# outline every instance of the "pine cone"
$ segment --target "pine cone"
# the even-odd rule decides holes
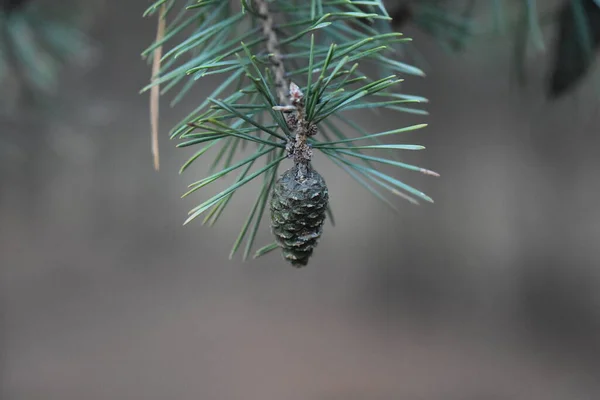
[[[309,166],[308,172],[304,174],[303,179],[298,178],[299,172],[297,165],[282,174],[274,186],[270,207],[271,211],[271,226],[278,245],[282,248],[284,258],[291,262],[292,266],[299,267],[306,266],[322,233],[328,202],[328,190],[325,182],[321,175]]]

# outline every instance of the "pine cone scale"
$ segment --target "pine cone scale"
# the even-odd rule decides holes
[[[323,225],[326,218],[325,212],[328,204],[328,191],[325,181],[314,169],[310,168],[308,174],[302,179],[298,178],[298,167],[295,166],[283,174],[276,182],[270,204],[271,214],[271,227],[277,243],[282,249],[283,257],[294,266],[299,267],[307,265],[309,259],[318,243],[323,231]]]

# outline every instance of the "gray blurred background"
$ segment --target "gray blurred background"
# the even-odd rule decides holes
[[[328,181],[337,227],[328,226],[309,267],[295,271],[276,253],[246,263],[226,259],[250,204],[238,194],[225,217],[212,229],[196,223],[181,227],[189,209],[218,189],[213,187],[192,198],[179,199],[187,184],[203,176],[210,159],[199,162],[181,177],[177,171],[190,153],[168,140],[165,132],[207,95],[214,82],[200,83],[183,104],[171,111],[163,100],[161,112],[161,171],[152,170],[149,132],[148,97],[137,93],[148,81],[150,70],[138,55],[155,37],[155,21],[140,18],[149,1],[110,2],[90,31],[100,53],[96,63],[87,69],[67,68],[61,75],[61,90],[47,111],[26,110],[0,119],[0,395],[7,400],[116,400],[120,399],[285,400],[511,400],[595,399],[600,395],[600,187],[597,174],[600,138],[597,88],[586,82],[570,97],[551,103],[542,98],[546,67],[542,56],[530,60],[532,79],[528,88],[517,88],[510,79],[510,47],[497,43],[453,57],[427,38],[409,30],[430,64],[427,79],[408,78],[407,92],[430,98],[429,118],[390,113],[379,119],[365,113],[363,124],[372,131],[427,121],[429,128],[399,138],[403,142],[425,144],[428,149],[405,159],[442,173],[439,179],[397,171],[393,174],[422,189],[436,200],[434,205],[414,206],[395,198],[402,213],[394,215],[344,173],[317,156],[316,165]],[[258,236],[258,246],[271,242],[267,222]]]

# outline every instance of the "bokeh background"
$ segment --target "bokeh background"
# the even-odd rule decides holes
[[[511,49],[500,42],[480,46],[460,55],[447,54],[430,38],[406,28],[429,63],[426,79],[408,78],[407,91],[430,98],[428,118],[400,114],[364,115],[363,124],[372,131],[419,122],[429,122],[429,128],[406,135],[406,142],[425,144],[428,149],[409,159],[443,174],[439,179],[394,171],[395,175],[416,185],[435,199],[435,205],[414,206],[397,199],[401,214],[394,215],[340,170],[317,157],[316,162],[329,185],[337,226],[329,226],[308,268],[295,271],[276,253],[244,263],[226,258],[250,205],[239,195],[225,217],[212,229],[197,223],[182,227],[187,211],[209,193],[182,200],[186,185],[202,175],[210,160],[198,163],[181,177],[177,171],[190,153],[176,148],[165,132],[208,93],[214,82],[201,83],[178,109],[161,108],[161,170],[154,172],[150,152],[148,97],[137,93],[148,82],[150,70],[139,54],[155,37],[155,21],[140,18],[149,1],[108,2],[87,28],[97,53],[93,63],[84,68],[71,65],[61,71],[58,93],[46,107],[24,107],[0,118],[0,397],[10,400],[200,399],[205,400],[512,400],[594,399],[600,395],[600,214],[598,89],[587,81],[566,98],[551,102],[544,98],[546,55],[534,55],[529,64],[531,79],[525,88],[516,87],[510,76]],[[258,237],[258,245],[271,242],[266,222]]]

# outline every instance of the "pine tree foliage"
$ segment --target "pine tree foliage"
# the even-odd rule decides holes
[[[172,129],[170,136],[180,140],[178,147],[196,146],[197,151],[181,168],[182,173],[196,160],[210,152],[214,153],[213,170],[209,175],[192,183],[184,197],[206,189],[210,184],[230,174],[238,174],[229,187],[211,196],[189,212],[187,223],[201,216],[204,223],[215,224],[238,189],[250,183],[258,187],[258,195],[249,205],[249,215],[233,245],[231,257],[244,245],[243,259],[250,255],[282,162],[293,158],[294,166],[309,165],[313,151],[318,151],[337,165],[384,203],[395,208],[384,192],[400,196],[416,204],[420,201],[432,202],[431,198],[419,190],[379,170],[378,165],[390,165],[431,175],[438,175],[426,169],[398,161],[394,152],[420,150],[423,146],[397,143],[387,144],[380,140],[425,127],[421,124],[372,133],[365,130],[361,122],[352,119],[353,111],[385,109],[422,115],[427,114],[420,107],[427,99],[399,92],[400,84],[406,76],[423,76],[422,71],[398,60],[397,50],[410,39],[392,30],[391,20],[382,1],[322,0],[262,0],[234,2],[215,0],[187,1],[159,0],[147,10],[146,15],[158,14],[162,7],[162,18],[167,18],[164,37],[151,45],[143,54],[149,57],[161,46],[165,47],[159,72],[145,90],[161,84],[163,93],[178,88],[172,104],[176,103],[204,77],[217,75],[222,83],[179,124]],[[254,254],[258,257],[277,246],[268,244]],[[183,40],[175,40],[182,31],[188,29]],[[294,86],[300,95],[294,98]]]
[[[0,4],[0,82],[18,79],[25,89],[31,92],[49,94],[55,92],[59,84],[58,75],[60,69],[64,63],[75,58],[84,57],[89,54],[92,48],[89,38],[83,31],[78,19],[81,15],[81,8],[65,2],[53,7],[43,6],[32,0],[2,0]],[[98,8],[96,4],[86,4],[87,9],[94,10]]]
[[[467,44],[478,43],[482,46],[489,47],[490,39],[501,38],[511,41],[513,46],[513,69],[519,83],[524,85],[526,78],[527,53],[531,50],[538,53],[551,53],[551,71],[547,79],[547,93],[550,98],[557,98],[571,92],[589,71],[593,64],[600,45],[600,0],[560,0],[554,1],[518,0],[405,0],[389,3],[394,4],[389,13],[394,19],[393,26],[397,29],[402,29],[408,24],[431,36],[444,48],[452,52],[465,49]],[[543,68],[536,57],[536,71]]]
[[[428,195],[377,169],[381,165],[390,165],[431,175],[438,175],[426,169],[399,161],[390,151],[423,149],[413,144],[385,144],[381,139],[400,138],[402,133],[427,126],[422,124],[374,133],[365,131],[360,120],[352,120],[352,110],[383,109],[426,115],[421,106],[427,99],[402,92],[400,84],[406,76],[424,76],[421,69],[406,60],[406,49],[412,49],[410,39],[399,33],[410,23],[435,38],[441,45],[453,51],[463,49],[470,39],[503,35],[515,40],[515,66],[522,74],[526,50],[532,45],[539,51],[547,50],[546,26],[555,24],[561,35],[556,42],[554,72],[548,82],[551,96],[572,87],[591,66],[593,51],[600,44],[599,0],[564,0],[563,8],[549,9],[547,3],[534,0],[408,0],[385,3],[381,0],[158,0],[146,10],[145,16],[158,15],[166,20],[165,33],[142,53],[149,58],[160,50],[159,67],[146,90],[161,88],[161,93],[176,91],[170,105],[175,105],[205,77],[218,76],[221,84],[170,132],[171,138],[181,140],[177,147],[195,147],[197,152],[180,168],[183,173],[196,159],[215,153],[209,175],[191,184],[186,197],[233,173],[237,174],[233,184],[191,209],[187,223],[203,215],[203,223],[214,224],[223,213],[235,192],[250,182],[261,187],[231,251],[231,257],[244,245],[243,259],[250,255],[265,210],[277,179],[280,163],[291,157],[297,166],[298,159],[291,149],[298,142],[295,121],[289,122],[299,112],[287,95],[289,83],[297,85],[303,97],[302,120],[308,130],[300,141],[305,146],[308,164],[313,151],[320,152],[388,206],[396,208],[387,194],[400,196],[414,203],[432,201]],[[256,251],[257,257],[277,247],[272,244]]]
[[[548,92],[550,96],[555,98],[565,94],[585,76],[592,66],[596,53],[600,47],[600,0],[584,0],[565,3],[558,13],[558,36],[551,78]]]

